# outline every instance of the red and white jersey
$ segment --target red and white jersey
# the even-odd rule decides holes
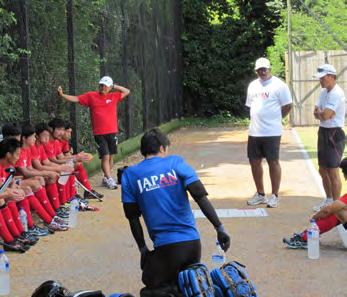
[[[66,140],[60,140],[61,145],[61,149],[64,154],[70,152],[70,146],[68,141]]]
[[[15,167],[22,168],[26,168],[31,166],[32,165],[31,158],[31,150],[28,146],[28,148],[21,148],[20,153],[20,154],[19,158],[15,165]]]
[[[119,102],[123,100],[121,92],[114,92],[103,95],[98,92],[92,91],[78,96],[79,102],[81,105],[89,107],[90,111],[93,133],[95,135],[101,135],[106,134],[117,133],[118,131],[117,106]]]
[[[31,148],[32,150],[33,159],[38,159],[42,162],[43,161],[48,159],[48,157],[45,150],[43,145],[38,143],[35,146],[35,148]],[[33,157],[36,156],[35,158]],[[37,157],[38,155],[38,158]]]
[[[14,166],[6,166],[0,165],[0,185],[4,183],[9,174],[5,171],[7,168],[12,167]]]

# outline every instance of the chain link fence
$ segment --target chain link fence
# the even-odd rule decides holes
[[[117,84],[125,86],[131,90],[131,95],[118,106],[118,113],[120,133],[119,138],[123,140],[140,133],[147,129],[182,115],[183,111],[182,92],[182,53],[180,39],[181,17],[180,1],[172,0],[48,0],[42,1],[30,0],[0,1],[2,7],[13,14],[17,21],[2,31],[12,37],[13,51],[19,55],[17,59],[0,61],[1,88],[0,93],[0,123],[11,121],[36,123],[48,120],[55,116],[71,121],[77,129],[75,141],[81,149],[94,150],[88,109],[65,102],[56,95],[56,87],[62,85],[66,94],[78,94],[97,89],[100,76],[110,75]]]

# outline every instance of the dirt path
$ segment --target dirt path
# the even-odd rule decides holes
[[[308,260],[304,250],[293,251],[285,249],[281,242],[282,238],[304,228],[313,205],[320,200],[320,192],[316,185],[290,130],[286,130],[282,140],[281,162],[283,179],[280,194],[281,200],[279,209],[268,209],[269,217],[251,218],[231,218],[223,219],[224,224],[232,236],[232,246],[227,255],[229,260],[235,259],[245,264],[251,277],[257,286],[261,296],[270,297],[347,296],[344,275],[347,271],[347,254],[335,230],[325,235],[321,241],[321,258],[317,261]],[[60,280],[64,285],[72,290],[85,289],[102,289],[105,293],[129,291],[139,297],[138,292],[141,287],[140,272],[138,268],[139,256],[122,211],[120,200],[120,191],[111,191],[97,188],[107,194],[104,203],[93,203],[101,208],[100,213],[80,213],[78,219],[78,225],[76,229],[42,238],[39,243],[24,255],[10,254],[12,269],[11,276],[12,288],[11,297],[29,297],[34,288],[47,279]],[[205,185],[216,208],[245,208],[247,199],[255,192],[246,155],[247,130],[234,130],[230,128],[217,129],[182,129],[169,136],[173,140],[169,152],[182,155],[198,172]],[[210,265],[210,256],[214,247],[215,233],[211,225],[204,219],[198,219],[198,226],[202,236],[203,252],[202,261]],[[122,163],[133,163],[140,159],[139,154],[135,154]],[[92,178],[92,183],[98,186],[101,178],[99,174]],[[268,176],[266,166],[266,191],[270,191]]]

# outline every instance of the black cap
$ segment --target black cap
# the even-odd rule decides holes
[[[344,158],[341,162],[339,167],[341,168],[343,173],[347,175],[347,158]]]

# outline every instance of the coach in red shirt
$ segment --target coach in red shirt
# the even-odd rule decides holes
[[[60,96],[66,100],[74,103],[78,103],[89,108],[90,112],[93,132],[101,161],[102,170],[104,171],[103,185],[111,189],[116,189],[117,185],[111,174],[113,163],[113,155],[117,153],[117,139],[116,135],[118,131],[117,108],[117,104],[130,94],[130,90],[121,86],[114,84],[112,78],[104,75],[99,82],[99,90],[88,92],[78,96],[68,95],[63,93],[63,89],[59,86],[57,91]],[[111,92],[113,86],[115,92]]]

